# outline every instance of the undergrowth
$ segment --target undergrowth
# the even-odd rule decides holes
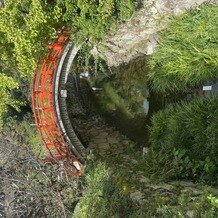
[[[194,100],[188,104],[179,104],[159,112],[153,116],[150,131],[150,139],[151,147],[141,166],[145,173],[152,176],[155,180],[184,179],[188,179],[196,182],[203,181],[210,185],[217,185],[218,183],[217,179],[218,167],[217,157],[218,155],[218,108],[218,97],[212,97],[210,98],[203,98]]]
[[[79,218],[92,217],[97,217],[101,218],[106,217],[127,217],[131,214],[133,207],[133,203],[128,196],[125,196],[123,192],[116,184],[111,172],[104,163],[96,162],[90,162],[86,169],[84,184],[83,197],[79,202],[75,211],[75,217]]]
[[[80,188],[78,180],[74,175],[69,180],[62,177],[57,165],[54,162],[50,164],[43,161],[44,156],[40,156],[43,147],[39,141],[39,137],[34,126],[30,126],[33,120],[31,113],[13,114],[7,120],[0,133],[0,147],[1,157],[0,161],[1,191],[1,204],[4,212],[10,217],[70,217],[76,203],[80,194]],[[7,196],[10,196],[10,208],[7,207],[8,200]]]
[[[26,140],[22,142],[24,143],[28,143],[31,147],[32,151],[33,152],[35,156],[42,158],[45,156],[45,152],[43,150],[42,144],[40,138],[40,137],[35,126],[31,126],[32,123],[34,123],[34,121],[32,113],[29,112],[24,115],[20,114],[22,113],[17,113],[17,115],[9,116],[5,121],[5,123],[2,130],[5,135],[12,135],[21,137]]]
[[[125,178],[120,178],[121,174],[108,166],[106,163],[97,161],[94,162],[90,160],[87,164],[86,167],[83,185],[83,195],[77,205],[74,212],[73,217],[78,218],[90,218],[94,217],[103,218],[117,217],[133,218],[156,217],[188,217],[188,214],[192,214],[193,217],[215,218],[217,213],[217,197],[211,194],[206,189],[199,195],[198,193],[194,198],[190,191],[184,192],[183,193],[179,187],[175,187],[176,190],[163,194],[157,190],[153,190],[148,183],[144,190],[144,199],[142,204],[138,204],[131,199],[129,191],[125,189],[129,185]]]

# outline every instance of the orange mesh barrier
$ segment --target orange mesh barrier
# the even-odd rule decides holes
[[[32,89],[32,106],[35,120],[39,134],[44,145],[50,156],[44,160],[47,162],[52,162],[54,161],[61,164],[67,172],[68,174],[71,173],[81,175],[81,164],[72,152],[67,143],[66,143],[58,126],[55,111],[55,105],[53,95],[54,95],[53,90],[54,74],[56,69],[63,50],[65,46],[69,39],[69,35],[63,30],[62,30],[58,37],[52,43],[48,45],[49,51],[45,59],[38,64],[33,80]]]

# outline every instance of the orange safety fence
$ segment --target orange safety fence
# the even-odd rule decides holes
[[[63,166],[67,173],[81,175],[81,163],[77,159],[68,145],[63,138],[62,133],[58,126],[57,121],[55,110],[55,104],[53,96],[54,94],[53,87],[55,72],[57,68],[59,60],[62,54],[64,48],[69,39],[69,35],[67,34],[65,30],[62,30],[57,38],[52,43],[48,45],[49,51],[47,55],[43,61],[39,62],[35,72],[32,84],[32,106],[34,114],[36,125],[42,141],[45,147],[49,154],[49,157],[45,159],[45,162],[55,162],[59,163]]]

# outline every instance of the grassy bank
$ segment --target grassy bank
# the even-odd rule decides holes
[[[187,179],[197,182],[205,182],[209,184],[218,185],[217,177],[218,171],[218,163],[217,159],[218,153],[218,122],[217,124],[218,116],[218,97],[213,97],[209,98],[202,98],[194,100],[193,102],[174,105],[167,109],[161,111],[153,116],[150,131],[150,139],[151,147],[149,152],[146,156],[143,165],[145,173],[152,174],[152,176],[158,180]]]
[[[218,66],[218,7],[210,4],[206,3],[181,15],[173,17],[167,29],[161,32],[160,35],[159,44],[157,49],[150,59],[150,71],[149,75],[154,89],[160,92],[179,91],[183,92],[188,91],[217,76]]]
[[[191,217],[189,216],[198,217],[205,217],[215,218],[217,214],[217,198],[212,194],[210,194],[210,189],[206,187],[199,190],[194,189],[193,193],[191,187],[184,188],[178,185],[160,185],[158,189],[154,189],[154,184],[147,182],[143,187],[143,192],[144,196],[141,204],[132,200],[131,193],[129,189],[130,181],[125,178],[122,178],[120,173],[111,168],[104,162],[94,161],[96,162],[91,161],[87,163],[85,176],[83,182],[83,195],[77,205],[73,216],[77,218],[100,217],[98,218],[113,217],[139,218],[150,217]],[[138,176],[137,171],[134,176]],[[172,186],[172,190],[168,188]]]

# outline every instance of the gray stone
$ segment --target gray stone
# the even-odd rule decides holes
[[[156,190],[159,189],[164,189],[169,191],[173,189],[175,187],[173,185],[167,184],[163,184],[159,185],[150,185],[148,186]]]
[[[189,194],[196,195],[200,195],[204,193],[204,192],[198,189],[190,187],[188,187],[184,188],[182,191],[181,189],[181,193]]]
[[[188,210],[186,214],[187,216],[187,217],[191,218],[194,217],[194,212],[190,210]]]
[[[116,138],[109,138],[108,137],[107,142],[111,144],[115,144],[119,142],[120,141]]]
[[[142,154],[143,157],[147,154],[149,149],[147,148],[149,147],[143,147]]]
[[[168,183],[170,183],[171,184],[179,186],[178,185],[180,186],[189,187],[196,187],[196,184],[192,183],[194,182],[186,181],[173,181]]]
[[[90,130],[92,131],[89,131],[90,136],[97,136],[99,134],[98,131],[94,130]]]
[[[138,180],[142,183],[149,183],[150,180],[147,178],[143,176],[140,176],[142,177]]]
[[[99,147],[97,148],[106,150],[110,149],[110,147],[108,143],[106,142],[107,143],[102,143],[97,146]]]
[[[91,143],[91,141],[88,145],[90,149],[91,147],[91,149],[96,147],[96,144],[95,143]]]
[[[105,138],[94,138],[93,141],[96,145],[97,144],[106,143],[107,141],[107,139]]]
[[[95,47],[92,51],[92,55],[98,55],[106,61],[109,66],[117,67],[121,65],[126,64],[140,56],[144,55],[148,55],[152,54],[157,46],[157,36],[160,30],[166,28],[169,21],[168,17],[172,14],[179,14],[185,12],[188,8],[196,7],[207,0],[179,0],[175,1],[171,0],[142,0],[143,7],[139,10],[137,10],[129,21],[120,24],[116,29],[116,31],[111,30],[105,40]],[[218,1],[213,1],[216,3]]]
[[[132,192],[130,195],[130,197],[133,201],[137,202],[141,202],[143,199],[143,194],[139,191],[134,191],[136,192]]]
[[[106,132],[101,132],[99,135],[99,137],[103,138],[108,136],[109,134]]]
[[[123,147],[121,146],[117,146],[119,147],[114,147],[110,149],[113,150],[114,153],[118,154],[122,154],[123,152]]]
[[[135,159],[131,159],[131,161],[134,165],[138,164],[138,161]]]

